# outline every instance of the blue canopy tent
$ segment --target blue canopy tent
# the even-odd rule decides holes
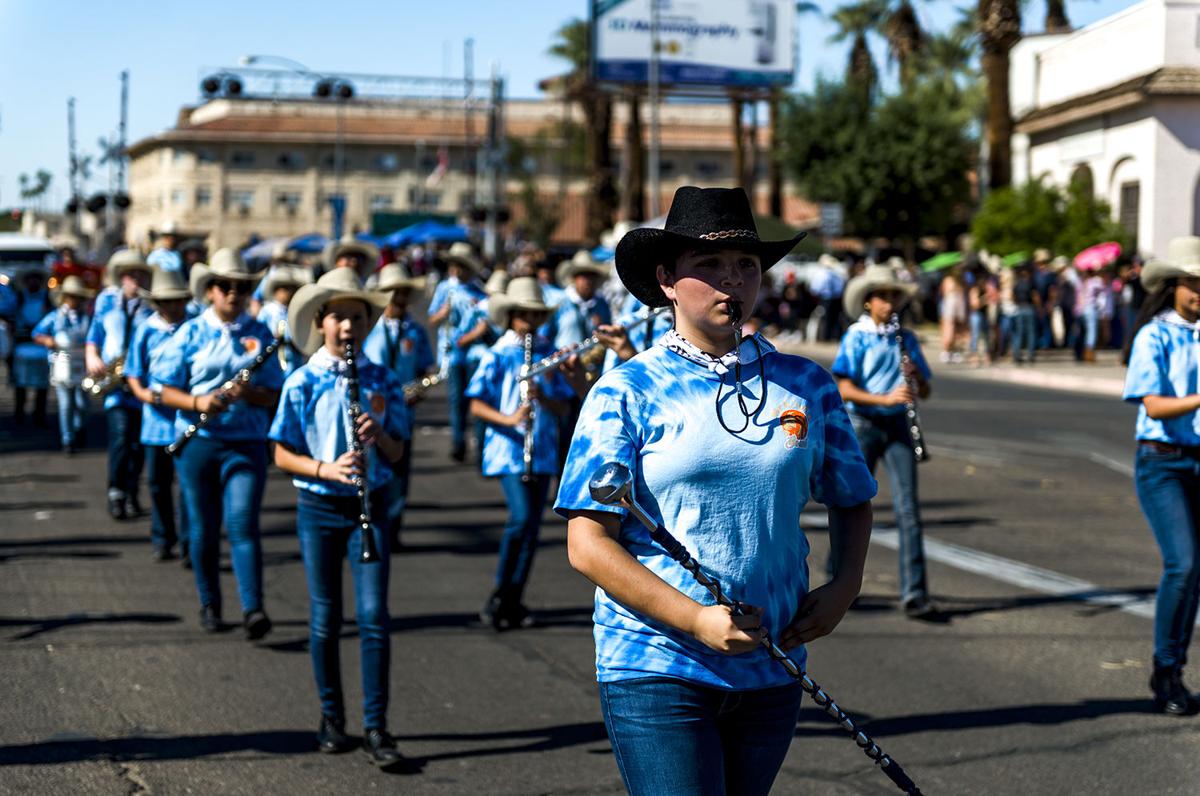
[[[389,234],[381,239],[384,245],[394,248],[418,244],[439,243],[446,243],[466,241],[468,237],[466,228],[460,225],[446,224],[434,221],[423,221]]]

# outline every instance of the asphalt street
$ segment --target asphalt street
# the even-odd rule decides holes
[[[112,522],[104,512],[104,452],[97,446],[72,459],[48,451],[53,435],[0,422],[0,792],[54,794],[316,794],[384,791],[417,794],[613,794],[623,792],[597,706],[590,634],[591,587],[566,564],[564,523],[547,522],[528,597],[544,625],[499,635],[480,627],[475,614],[487,593],[505,510],[499,487],[449,459],[443,403],[436,397],[421,408],[406,547],[392,558],[392,730],[414,765],[402,774],[379,774],[357,752],[333,758],[316,754],[313,735],[319,716],[306,647],[307,595],[294,530],[295,491],[280,472],[271,475],[263,517],[267,604],[277,629],[260,644],[247,643],[238,631],[208,636],[197,627],[195,585],[179,564],[151,562],[147,520]],[[1160,573],[1157,552],[1134,497],[1131,473],[1133,410],[1111,399],[947,377],[939,378],[923,416],[933,458],[919,470],[927,537],[947,549],[985,554],[982,568],[932,561],[929,580],[948,621],[932,624],[905,620],[896,609],[896,557],[883,538],[872,547],[863,597],[835,634],[810,646],[810,672],[930,794],[1194,793],[1200,778],[1200,719],[1169,719],[1149,712],[1150,619],[1100,598],[1145,606]],[[784,794],[889,794],[896,790],[827,717],[807,705],[775,791]],[[356,634],[352,622],[344,629],[343,669],[353,730],[361,719]],[[1067,592],[1030,579],[1017,586],[1007,561],[1095,586]],[[806,512],[817,574],[827,547],[822,513]],[[876,524],[892,524],[886,474],[882,473]],[[226,567],[222,586],[232,606],[234,580]]]

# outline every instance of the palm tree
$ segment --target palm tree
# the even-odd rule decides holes
[[[889,59],[897,64],[901,86],[908,86],[916,73],[918,58],[926,46],[927,37],[921,26],[910,0],[898,0],[886,13],[881,25],[881,31],[888,44]]]
[[[1021,37],[1020,0],[977,0],[977,28],[981,53],[980,61],[987,88],[986,111],[984,130],[989,168],[988,187],[994,189],[1008,186],[1011,181],[1011,138],[1013,130],[1009,92],[1009,53]]]
[[[566,98],[580,105],[585,120],[586,156],[589,183],[585,200],[586,204],[585,239],[591,245],[598,243],[600,234],[612,227],[618,199],[614,181],[610,144],[612,120],[612,103],[608,95],[598,90],[591,78],[589,66],[590,42],[589,22],[576,18],[560,26],[548,53],[571,64],[570,72],[553,82]]]
[[[835,42],[853,40],[847,66],[846,81],[857,86],[865,97],[873,95],[878,82],[878,72],[868,45],[868,34],[878,30],[885,13],[885,0],[860,0],[854,3],[839,7],[830,17],[839,30],[830,39]]]
[[[1046,13],[1044,25],[1045,33],[1064,33],[1071,31],[1071,26],[1066,11],[1066,4],[1065,0],[1047,0]]]

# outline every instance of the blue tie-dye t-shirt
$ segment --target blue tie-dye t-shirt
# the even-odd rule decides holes
[[[596,325],[610,324],[612,320],[611,310],[606,300],[598,292],[591,300],[583,301],[573,287],[568,286],[554,316],[554,326],[555,330],[554,347],[560,349],[579,343],[591,336]]]
[[[308,357],[292,344],[287,322],[288,315],[287,306],[277,301],[271,300],[262,305],[256,319],[263,323],[272,333],[284,337],[284,342],[282,346],[285,378],[305,363]]]
[[[224,324],[210,307],[198,317],[185,322],[164,346],[161,355],[150,365],[151,384],[175,387],[195,396],[206,395],[219,389],[242,369],[250,366],[260,352],[273,341],[274,336],[265,325],[245,313],[232,323]],[[233,441],[266,439],[272,416],[270,408],[252,405],[244,399],[231,403],[226,410],[213,416],[199,432],[198,436]],[[276,390],[282,386],[283,378],[278,356],[270,356],[251,377],[250,385]],[[176,415],[175,431],[181,435],[189,425],[199,421],[199,413],[180,409]]]
[[[148,302],[139,298],[129,299],[118,293],[113,304],[101,315],[95,315],[88,333],[87,343],[96,347],[101,358],[107,366],[123,355],[128,356],[128,349],[138,328],[154,313]],[[122,406],[137,409],[142,405],[128,389],[117,389],[105,396],[104,409]]]
[[[1136,439],[1154,441],[1181,446],[1200,446],[1200,411],[1195,411],[1173,418],[1158,420],[1150,418],[1141,400],[1148,395],[1183,397],[1200,393],[1200,323],[1189,324],[1172,309],[1161,313],[1138,331],[1131,348],[1123,399],[1139,406],[1136,427]]]
[[[287,445],[293,452],[324,462],[332,462],[350,449],[349,402],[344,361],[322,348],[285,381],[279,407],[270,430],[270,439]],[[364,358],[358,365],[361,408],[372,416],[385,432],[394,438],[407,440],[409,436],[409,411],[403,397],[402,383],[394,373]],[[355,486],[333,481],[293,475],[293,484],[298,488],[324,495],[355,496]],[[369,489],[373,490],[393,479],[393,469],[373,445],[367,449],[367,480]]]
[[[407,316],[400,319],[381,317],[368,335],[363,345],[363,353],[371,361],[392,371],[404,385],[424,375],[435,363],[428,335],[423,327]]]
[[[466,390],[466,397],[481,400],[504,414],[517,412],[521,402],[518,377],[524,362],[523,339],[510,330],[486,352]],[[486,477],[524,473],[523,445],[526,427],[523,423],[515,427],[501,427],[490,424],[486,427],[481,470]],[[535,414],[533,454],[533,473],[550,475],[558,471],[558,417],[540,405]],[[565,400],[574,396],[574,391],[557,370],[550,370],[535,378],[543,398]],[[549,343],[539,339],[532,350],[534,363],[553,352]]]
[[[126,362],[125,375],[136,378],[144,385],[148,386],[150,372],[154,363],[161,355],[166,344],[182,323],[172,324],[156,313],[140,326],[135,333]],[[140,440],[143,445],[154,446],[167,446],[176,438],[175,425],[177,410],[166,406],[156,406],[150,402],[142,405],[142,422]]]
[[[764,388],[754,342],[759,346],[767,382],[765,403],[739,435],[724,429],[715,414],[718,394],[725,425],[737,431],[745,422],[734,393],[733,372],[722,375],[659,344],[599,378],[585,400],[567,460],[555,508],[564,517],[582,509],[620,514],[620,542],[633,557],[670,585],[703,605],[714,605],[713,597],[651,539],[648,531],[622,508],[599,504],[591,498],[587,482],[605,462],[620,462],[635,475],[635,499],[679,540],[733,598],[765,608],[764,625],[777,635],[789,624],[808,589],[808,542],[800,527],[800,513],[810,498],[829,507],[850,507],[872,499],[877,485],[868,471],[835,383],[826,371],[808,359],[778,353],[762,337],[747,339],[741,348],[743,385],[751,412],[758,406]],[[717,688],[743,690],[770,687],[789,682],[789,675],[761,649],[735,656],[719,654],[696,639],[631,610],[597,588],[594,612],[597,674],[601,682],[665,675]],[[803,668],[805,650],[799,647],[789,654]]]
[[[876,395],[886,395],[899,387],[904,379],[901,368],[901,353],[892,328],[875,324],[867,315],[862,315],[847,331],[843,337],[830,370],[835,377],[851,379],[859,388]],[[932,378],[931,371],[923,355],[916,334],[905,328],[902,333],[909,356],[923,378],[928,381]],[[903,413],[906,409],[902,403],[892,406],[861,406],[847,401],[847,409],[856,414],[869,417],[879,417]]]

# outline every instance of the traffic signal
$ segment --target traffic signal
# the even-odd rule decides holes
[[[124,193],[117,193],[114,197],[114,203],[117,208],[123,210],[130,208],[131,202],[130,197]]]
[[[94,214],[101,212],[107,206],[107,197],[102,194],[96,194],[87,200],[85,207],[88,211]]]

